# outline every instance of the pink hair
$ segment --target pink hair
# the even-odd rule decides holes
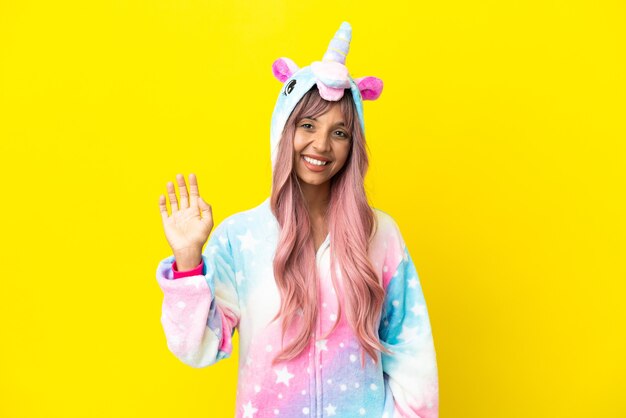
[[[378,325],[384,298],[384,290],[368,256],[368,245],[375,233],[376,217],[368,202],[364,187],[364,179],[369,165],[364,135],[360,125],[350,90],[346,89],[342,99],[338,102],[351,135],[351,148],[344,166],[330,180],[330,196],[326,217],[330,236],[331,266],[331,278],[337,295],[343,295],[346,306],[345,312],[347,321],[355,332],[363,348],[361,362],[364,366],[364,350],[377,362],[376,350],[390,353],[378,340]],[[283,338],[295,319],[301,317],[301,326],[294,339],[276,355],[272,364],[297,357],[309,343],[318,316],[318,283],[315,248],[309,214],[293,164],[294,158],[293,140],[297,124],[303,115],[315,117],[326,112],[333,102],[324,100],[315,86],[297,104],[286,123],[278,147],[272,185],[271,208],[278,221],[281,230],[273,264],[274,275],[281,297],[281,307],[274,319],[282,318]],[[339,284],[336,276],[338,268],[342,276]],[[338,319],[327,335],[333,332],[339,322]],[[342,309],[339,305],[338,318],[342,316]]]

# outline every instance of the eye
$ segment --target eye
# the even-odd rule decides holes
[[[346,138],[349,136],[344,132],[339,130],[335,132],[337,134],[342,137]]]
[[[311,127],[313,126],[309,123],[305,123],[299,126],[306,128],[309,127]]]
[[[293,79],[295,80],[291,80],[289,84],[286,86],[284,90],[284,94],[285,96],[290,94],[293,90],[294,89],[297,82],[297,80]]]

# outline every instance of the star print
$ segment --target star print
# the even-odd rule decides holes
[[[407,341],[411,339],[417,335],[418,331],[418,327],[413,327],[403,326],[402,328],[402,332],[398,335],[398,339],[401,339]]]
[[[418,281],[414,278],[411,278],[408,282],[408,284],[409,288],[413,288],[417,287],[417,285]]]
[[[415,314],[413,315],[419,316],[423,315],[426,313],[426,309],[425,305],[416,303],[415,304],[411,309],[411,311]]]
[[[237,285],[240,285],[241,283],[245,278],[245,277],[242,271],[237,271],[236,274],[236,281]]]
[[[328,340],[326,339],[322,340],[316,341],[316,347],[321,351],[328,351],[328,349],[326,345]]]
[[[336,415],[336,407],[329,403],[327,407],[323,409],[326,409],[328,417],[329,416]]]
[[[258,410],[258,409],[253,407],[251,403],[251,401],[250,400],[247,404],[243,405],[244,411],[244,418],[254,418],[253,416]]]
[[[293,378],[294,376],[293,374],[289,373],[287,367],[285,366],[279,371],[275,370],[277,377],[276,384],[280,383],[284,383],[287,386],[289,386],[289,380]]]
[[[226,245],[228,241],[228,239],[226,237],[222,236],[219,237],[219,241],[222,245]]]
[[[238,235],[237,237],[241,242],[241,249],[242,251],[247,249],[252,251],[253,252],[255,251],[256,245],[258,241],[253,237],[251,232],[249,228],[244,235]]]
[[[199,276],[192,276],[188,278],[186,282],[186,286],[195,286],[196,289],[199,289],[202,283],[206,281],[205,277],[201,275],[197,275]]]

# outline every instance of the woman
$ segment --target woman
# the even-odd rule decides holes
[[[272,116],[271,145],[273,179],[271,196],[255,208],[229,216],[213,232],[203,254],[202,249],[213,226],[211,207],[199,195],[197,178],[190,174],[188,192],[183,175],[176,176],[181,198],[178,204],[173,183],[166,185],[173,214],[168,215],[164,195],[159,202],[166,236],[173,251],[157,268],[157,280],[164,293],[162,321],[169,349],[183,362],[194,367],[205,367],[232,354],[231,338],[237,328],[240,338],[236,417],[314,416],[363,417],[438,417],[438,378],[435,351],[427,309],[415,267],[398,227],[390,215],[369,206],[363,184],[368,165],[364,134],[362,99],[374,100],[381,94],[382,81],[374,77],[351,78],[345,65],[351,34],[350,24],[343,22],[322,60],[301,69],[287,57],[274,61],[273,73],[283,84]]]

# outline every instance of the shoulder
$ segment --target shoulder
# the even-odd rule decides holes
[[[398,224],[394,218],[391,214],[378,208],[372,207],[376,217],[376,229],[375,236],[378,236],[382,238],[386,241],[390,239],[402,239],[402,238]]]
[[[224,218],[219,224],[214,227],[213,233],[223,244],[228,242],[231,248],[237,252],[240,248],[241,244],[248,248],[266,239],[274,233],[278,226],[278,224],[270,209],[269,197],[259,204],[249,209],[234,213]]]
[[[387,223],[385,224],[394,223],[395,225],[395,221],[391,214],[379,208],[373,207],[372,208],[378,220],[382,223]]]
[[[269,197],[259,204],[249,209],[237,212],[227,216],[215,227],[215,231],[219,229],[230,232],[237,232],[251,227],[255,227],[261,224],[268,224],[272,216],[269,205]]]
[[[406,246],[397,223],[393,216],[387,212],[377,208],[373,208],[376,215],[376,230],[370,244],[371,257],[374,262],[375,266],[379,268],[383,286],[386,288],[400,264],[405,257]]]

